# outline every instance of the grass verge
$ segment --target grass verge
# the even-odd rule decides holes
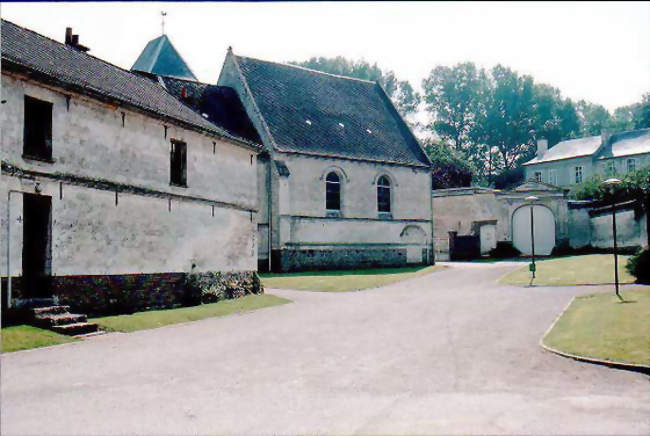
[[[620,293],[626,301],[620,302],[613,293],[589,295],[575,298],[571,304],[558,320],[542,341],[544,345],[565,353],[617,362],[650,365],[650,286],[635,290],[624,290]]]
[[[532,283],[539,286],[561,286],[578,285],[605,284],[614,282],[614,265],[613,254],[593,254],[589,255],[570,256],[554,259],[537,261],[536,279]],[[531,275],[527,265],[501,278],[498,283],[504,284],[525,286],[531,284]],[[625,266],[630,256],[624,256],[618,255],[618,261],[619,283],[633,283],[635,279],[626,271]]]
[[[395,268],[384,268],[353,270],[319,271],[314,271],[294,273],[268,274],[261,274],[260,277],[264,286],[268,288],[273,288],[314,291],[343,292],[373,288],[383,286],[434,272],[446,267],[437,264],[436,266]]]
[[[69,336],[63,335],[50,331],[27,325],[18,325],[16,326],[6,327],[1,329],[1,348],[2,352],[9,352],[60,344],[75,341],[76,339]]]
[[[244,312],[287,303],[292,301],[269,294],[260,294],[258,295],[248,295],[239,299],[226,300],[215,303],[172,309],[145,311],[127,315],[122,315],[94,318],[89,321],[97,323],[102,330],[108,331],[129,332],[139,330],[156,328],[168,325],[193,321],[209,318]]]

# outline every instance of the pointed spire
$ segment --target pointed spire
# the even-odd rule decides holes
[[[176,49],[174,47],[167,36],[164,34],[159,37],[149,42],[133,65],[130,71],[135,71],[165,76],[170,76],[178,78],[197,81],[197,79]]]

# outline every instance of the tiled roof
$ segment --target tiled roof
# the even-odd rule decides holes
[[[640,130],[617,133],[612,135],[609,142],[602,149],[598,156],[599,159],[603,159],[637,154],[642,153],[650,153],[650,128]]]
[[[219,128],[183,104],[169,93],[159,84],[149,79],[118,67],[102,60],[2,19],[1,33],[3,69],[11,65],[61,86],[70,88],[77,92],[93,96],[111,99],[200,130],[245,143],[249,142],[238,138]]]
[[[542,156],[538,156],[522,165],[528,165],[559,160],[583,156],[588,156],[592,155],[597,151],[601,144],[601,137],[600,135],[562,141],[547,150]]]
[[[279,151],[303,153],[423,166],[429,166],[430,162],[421,147],[380,86],[373,82],[327,74],[299,67],[275,63],[239,56],[234,56]]]
[[[148,43],[132,67],[130,71],[138,71],[152,74],[169,76],[191,80],[197,80],[188,66],[174,47],[169,39],[165,34]]]
[[[229,87],[210,85],[203,83],[161,76],[162,81],[169,92],[188,106],[218,127],[237,137],[243,138],[260,145],[262,142],[235,90]]]

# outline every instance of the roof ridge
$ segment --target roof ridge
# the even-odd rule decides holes
[[[3,18],[1,20],[2,24],[7,23],[15,26],[20,29],[24,30],[35,35],[53,42],[61,46],[67,50],[86,56],[90,57],[99,61],[105,64],[113,67],[129,74],[133,76],[148,80],[148,79],[136,74],[131,71],[93,55],[88,53],[77,50],[63,43],[45,35],[39,33],[33,30],[10,21]]]
[[[374,85],[378,82],[354,77],[330,73],[314,69],[292,64],[284,62],[280,62],[270,61],[252,57],[247,56],[237,55],[233,53],[235,57],[246,59],[250,59],[256,61],[298,69],[313,73],[329,76],[336,78],[347,80],[356,81]]]

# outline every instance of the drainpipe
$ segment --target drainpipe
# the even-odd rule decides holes
[[[11,193],[23,193],[23,191],[17,190],[9,190],[7,197],[7,243],[6,252],[7,258],[6,262],[7,274],[7,307],[11,309],[12,303],[12,289],[11,266],[11,201]]]
[[[430,229],[431,235],[430,233],[431,243],[431,264],[435,266],[435,250],[434,233],[433,214],[434,210],[433,209],[433,197],[432,193],[433,181],[433,174],[431,169],[430,174],[430,179],[429,186],[427,190],[429,195],[430,203]]]
[[[272,179],[271,175],[272,167],[272,160],[270,155],[269,157],[266,177],[267,181],[267,210],[268,232],[267,238],[268,248],[268,269],[270,273],[272,270]]]

